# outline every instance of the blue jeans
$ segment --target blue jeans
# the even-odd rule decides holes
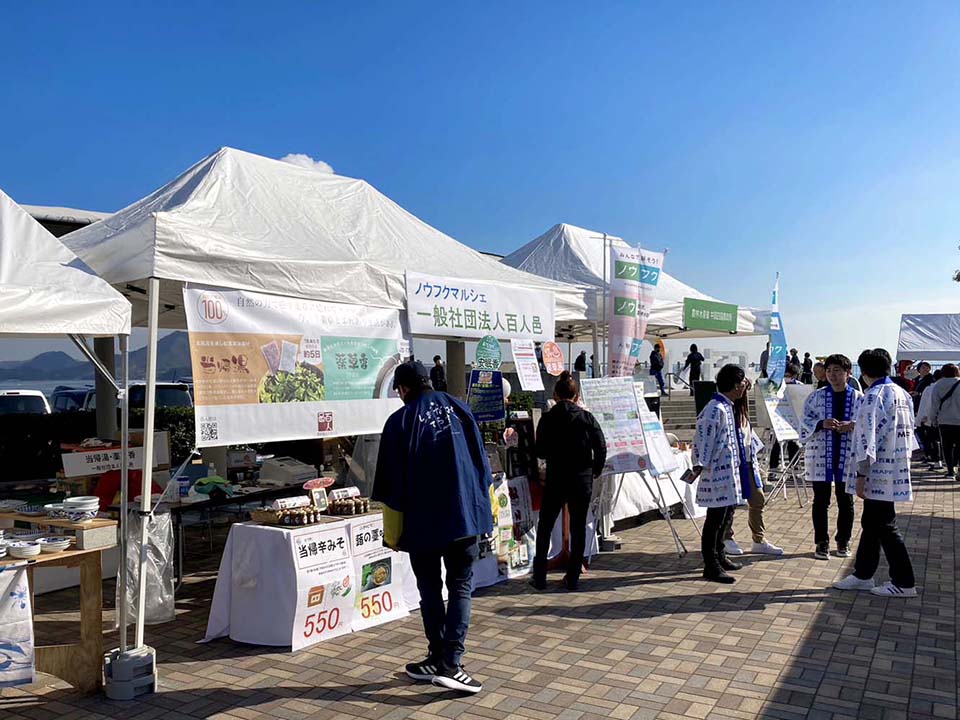
[[[420,607],[425,634],[428,641],[428,653],[431,660],[440,661],[448,668],[455,668],[460,666],[470,621],[473,581],[473,565],[479,554],[478,538],[474,536],[454,541],[440,551],[410,553],[411,566],[415,576],[421,600]],[[446,608],[442,599],[441,559],[446,572],[446,583],[448,598]]]

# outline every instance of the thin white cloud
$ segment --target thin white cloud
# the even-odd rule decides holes
[[[294,165],[327,174],[334,174],[334,170],[331,165],[321,160],[316,160],[305,154],[301,153],[291,153],[281,158],[281,161]]]

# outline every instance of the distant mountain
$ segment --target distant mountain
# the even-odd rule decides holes
[[[93,365],[88,361],[75,359],[63,352],[56,351],[43,353],[25,361],[8,361],[0,362],[0,381],[11,380],[92,380],[94,376]],[[179,377],[192,376],[187,332],[174,332],[158,341],[158,359],[157,380],[162,381],[172,381]],[[146,347],[129,353],[130,371],[130,378],[134,380],[143,379],[146,373]],[[116,363],[119,370],[119,356]]]

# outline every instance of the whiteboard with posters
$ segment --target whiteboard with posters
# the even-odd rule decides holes
[[[603,472],[608,473],[638,472],[647,468],[647,454],[634,386],[633,377],[606,377],[581,380],[581,388],[584,404],[596,418],[602,429],[607,446],[607,462]]]

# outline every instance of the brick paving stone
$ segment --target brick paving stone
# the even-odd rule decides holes
[[[147,628],[147,641],[157,648],[161,690],[134,703],[110,703],[102,696],[83,697],[57,679],[42,675],[34,686],[0,691],[0,716],[4,720],[195,720],[264,720],[268,718],[341,718],[491,720],[498,718],[556,720],[700,718],[726,720],[773,718],[816,720],[958,718],[958,521],[958,483],[917,471],[914,501],[897,507],[922,594],[916,601],[889,601],[862,593],[839,593],[829,584],[851,571],[852,559],[813,560],[809,506],[800,509],[793,494],[768,506],[766,522],[771,539],[786,548],[785,558],[747,557],[735,585],[720,587],[702,583],[696,552],[678,559],[665,522],[656,521],[617,532],[625,542],[621,551],[596,557],[579,593],[529,593],[522,580],[477,592],[465,663],[487,686],[479,696],[464,697],[405,679],[402,664],[423,656],[424,642],[418,615],[291,654],[287,649],[248,646],[224,640],[200,646],[220,556],[190,555],[186,581],[178,593],[176,622]],[[77,631],[75,590],[38,596],[35,611],[38,643]],[[675,523],[687,547],[695,552],[699,539],[688,521]],[[112,628],[114,585],[104,582],[105,628]],[[737,536],[748,537],[745,512],[736,512]],[[116,634],[106,633],[105,648],[117,646]],[[886,580],[886,564],[882,561],[877,580]]]

